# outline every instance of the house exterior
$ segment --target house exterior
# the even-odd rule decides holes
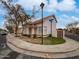
[[[57,37],[57,33],[56,26],[57,21],[54,17],[53,15],[45,17],[43,19],[43,36],[49,36],[51,33],[53,37]],[[31,37],[35,35],[39,37],[40,36],[42,36],[42,20],[40,18],[39,20],[33,21],[27,24],[24,31],[23,32],[24,34],[28,35],[32,36]],[[51,21],[50,22],[50,20],[51,20]]]

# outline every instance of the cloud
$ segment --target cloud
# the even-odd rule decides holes
[[[32,10],[34,5],[35,6],[38,8],[40,8],[40,3],[43,2],[45,3],[45,7],[46,11],[52,12],[52,11],[56,12],[57,10],[62,11],[71,11],[75,9],[76,9],[76,4],[75,6],[76,2],[75,0],[61,0],[59,3],[58,0],[49,0],[49,2],[48,4],[48,0],[27,0],[29,1],[25,0],[18,0],[16,3],[20,4],[25,8],[29,10]]]
[[[79,17],[72,16],[71,19],[74,21],[79,21]]]
[[[58,4],[57,0],[49,0],[49,4],[47,5],[46,10],[52,12],[50,11],[55,11],[56,13],[56,7]]]
[[[0,9],[0,16],[4,16],[7,15],[7,11],[3,9]]]
[[[45,3],[44,10],[46,12],[50,12],[51,13],[55,12],[56,13],[60,13],[57,11],[65,12],[69,12],[70,14],[71,10],[73,12],[75,12],[79,14],[79,9],[77,7],[76,2],[77,4],[76,0],[61,0],[59,3],[58,0],[49,0],[49,3],[48,0],[17,0],[19,1],[15,1],[17,2],[13,4],[19,4],[24,8],[27,10],[32,10],[34,5],[38,11],[39,8],[40,10],[40,6],[41,2],[44,2]],[[73,16],[68,16],[68,14],[61,14],[57,17],[58,21],[57,27],[63,27],[64,28],[66,24],[70,23],[71,22],[78,21],[79,19],[79,17]],[[5,15],[6,14],[5,11],[0,8],[0,15]],[[73,13],[71,13],[71,14],[72,14]]]
[[[2,28],[5,20],[1,17],[0,18],[0,28]]]
[[[78,21],[79,23],[79,17],[75,16],[69,16],[65,14],[63,14],[57,17],[58,24],[57,22],[57,28],[65,28],[66,25],[70,23],[72,23]]]
[[[43,3],[47,4],[47,1],[45,0],[27,0],[29,1],[25,0],[19,0],[16,2],[16,4],[20,4],[21,5],[28,10],[32,10],[34,5],[35,6],[37,7],[35,8],[40,8],[40,6],[41,2],[45,2]]]
[[[62,2],[58,3],[57,9],[61,11],[71,11],[75,9],[76,7],[75,3],[76,5],[76,1],[74,0],[63,0]]]

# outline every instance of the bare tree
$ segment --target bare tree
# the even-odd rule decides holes
[[[22,33],[23,33],[24,28],[24,24],[28,22],[26,21],[30,18],[29,15],[27,15],[23,9],[22,9],[20,5],[16,4],[16,5],[11,4],[10,1],[10,0],[8,2],[1,0],[0,2],[2,2],[2,3],[5,7],[5,8],[8,12],[8,13],[12,19],[10,20],[14,21],[14,23],[16,26],[16,37],[17,35],[18,31],[17,33],[19,24],[21,22],[23,28]]]
[[[10,33],[13,33],[13,27],[12,29],[13,23],[13,22],[9,16],[4,17],[7,19],[5,25],[5,26]]]
[[[21,18],[22,29],[22,33],[21,34],[23,35],[24,28],[27,24],[29,20],[30,22],[31,16],[27,14],[23,8],[21,8],[20,13],[22,20]]]
[[[79,22],[75,21],[75,22],[67,24],[66,28],[70,31],[74,33],[76,33],[77,26],[79,23]]]
[[[13,20],[15,20],[16,28],[16,35],[17,37],[17,33],[19,22],[19,21],[17,17],[18,15],[18,13],[19,7],[16,11],[15,5],[14,7],[11,3],[10,5],[10,0],[7,1],[9,2],[7,2],[3,0],[0,1],[4,6],[6,10],[7,10],[9,15],[13,15],[15,19]]]

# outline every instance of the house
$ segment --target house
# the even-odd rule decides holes
[[[54,15],[49,16],[45,17],[43,19],[43,36],[49,36],[50,34],[54,37],[57,37],[57,33],[56,26],[57,21]],[[23,30],[24,34],[29,35],[32,37],[32,36],[36,35],[37,36],[41,36],[42,34],[42,19],[38,19],[40,20],[33,21],[27,24],[24,31]]]

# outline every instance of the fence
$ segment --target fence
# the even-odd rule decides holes
[[[0,48],[4,48],[2,47],[6,46],[6,35],[0,35]]]
[[[75,34],[65,31],[65,36],[69,38],[74,40],[79,41],[79,35]]]

